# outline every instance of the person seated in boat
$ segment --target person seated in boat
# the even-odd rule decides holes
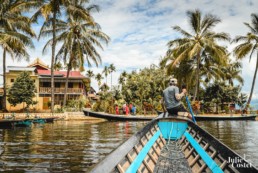
[[[187,92],[186,88],[183,88],[181,93],[179,93],[179,89],[177,86],[177,79],[173,78],[172,77],[169,81],[169,85],[163,92],[163,96],[161,101],[162,107],[164,112],[168,112],[169,114],[169,116],[177,116],[179,112],[183,112],[183,116],[185,116],[189,118],[190,119],[192,119],[191,115],[188,112],[184,107],[180,101],[186,94]]]

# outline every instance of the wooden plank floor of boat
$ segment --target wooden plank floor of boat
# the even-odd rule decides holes
[[[186,159],[185,158],[184,154],[181,150],[180,146],[177,142],[173,141],[169,141],[163,148],[160,155],[154,170],[155,173],[170,173],[174,172],[179,173],[190,173],[192,172],[190,167]]]

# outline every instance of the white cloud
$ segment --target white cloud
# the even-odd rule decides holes
[[[199,9],[204,13],[210,13],[218,16],[223,21],[215,27],[217,32],[225,32],[229,33],[233,39],[236,35],[244,35],[248,31],[243,22],[251,22],[250,13],[257,13],[258,1],[250,0],[240,0],[236,2],[235,0],[183,0],[179,1],[173,0],[114,0],[95,0],[90,3],[99,5],[102,10],[98,13],[94,13],[95,20],[101,25],[103,31],[111,37],[111,42],[105,50],[100,52],[104,64],[98,68],[94,67],[90,68],[96,73],[101,72],[104,65],[108,65],[112,63],[116,66],[117,70],[113,76],[113,83],[116,84],[120,73],[124,70],[129,70],[142,68],[148,66],[153,63],[157,64],[161,56],[164,56],[167,49],[166,43],[179,35],[170,28],[173,26],[178,25],[189,31],[187,20],[186,11],[189,10]],[[245,80],[245,84],[243,90],[249,92],[254,70],[254,63],[249,63],[248,58],[243,61],[243,69],[242,73]],[[31,59],[38,57],[42,57],[45,62],[50,64],[51,49],[47,55],[41,54],[44,41],[36,42],[36,49],[31,51]],[[13,64],[18,65],[27,63],[24,62],[20,63],[8,61],[8,65]],[[98,89],[96,81],[93,80],[93,87]],[[230,50],[232,50],[233,45],[228,45]],[[257,95],[257,88],[254,93]],[[0,50],[0,55],[3,53]]]

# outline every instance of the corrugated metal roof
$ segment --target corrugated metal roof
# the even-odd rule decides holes
[[[69,78],[86,78],[86,77],[82,75],[79,71],[70,71],[69,76]],[[38,69],[37,72],[38,70],[38,75],[43,76],[51,76],[51,71],[49,70],[44,70]],[[66,77],[67,73],[67,71],[54,71],[54,76],[59,76]]]

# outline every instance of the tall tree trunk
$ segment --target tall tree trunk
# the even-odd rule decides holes
[[[52,50],[51,65],[51,111],[53,114],[54,110],[54,88],[55,90],[54,81],[54,65],[55,55],[56,39],[56,20],[55,22],[56,18],[56,12],[54,9],[53,18],[53,22],[52,20],[53,28],[53,39]]]
[[[70,69],[71,62],[69,62],[67,72],[65,86],[64,98],[63,103],[63,107],[67,106],[66,105],[67,97],[67,95],[68,81],[71,68]]]
[[[3,100],[2,105],[3,103],[2,108],[5,112],[6,110],[6,51],[4,48],[3,53],[3,93],[4,91],[3,96]]]
[[[252,99],[253,92],[255,84],[256,76],[257,76],[258,64],[258,52],[257,54],[257,58],[256,67],[253,79],[252,84],[251,90],[247,103],[245,107],[246,110],[247,108],[247,107],[250,103]]]
[[[114,107],[114,97],[112,91],[112,71],[111,73],[111,87],[112,99],[112,107]]]
[[[111,74],[111,92],[112,90],[112,72]]]
[[[197,97],[197,101],[199,98],[199,93],[198,95],[199,89],[200,81],[199,77],[200,79],[200,60],[201,58],[199,53],[197,56],[197,65],[196,80],[197,80],[196,83],[195,91],[193,101],[195,101]]]

